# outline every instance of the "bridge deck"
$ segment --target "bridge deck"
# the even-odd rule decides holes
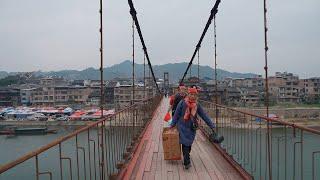
[[[163,118],[168,107],[168,99],[164,98],[157,110],[154,117],[149,126],[130,164],[125,175],[125,179],[144,179],[148,180],[155,179],[199,179],[203,180],[210,179],[243,179],[240,175],[222,156],[218,151],[206,138],[201,132],[197,133],[196,139],[192,147],[191,157],[192,163],[192,167],[186,171],[183,167],[182,161],[165,161],[163,157],[162,136]]]

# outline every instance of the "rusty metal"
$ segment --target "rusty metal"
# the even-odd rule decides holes
[[[131,104],[134,104],[135,102],[135,35],[134,37],[135,33],[134,20],[132,20],[132,99]]]
[[[145,142],[140,140],[138,143],[136,143],[134,147],[132,147],[131,151],[123,155],[128,155],[127,163],[123,166],[117,175],[117,179],[126,179],[125,176],[129,177],[128,175],[132,173],[133,169],[133,168],[129,166],[136,163],[133,162],[137,160],[138,153],[141,149],[143,145]],[[150,124],[152,118],[154,117],[155,113],[159,107],[159,103],[158,103],[153,100],[153,101],[147,108],[152,110],[149,117],[150,120],[145,122],[145,124],[143,127],[143,129],[139,136],[140,138],[141,139],[146,136],[146,132]]]
[[[40,171],[39,176],[42,175],[49,175],[49,179],[52,180],[52,172],[41,172]]]
[[[72,163],[71,158],[67,157],[61,157],[61,160],[68,160],[69,164],[70,178],[70,180],[74,179],[71,177],[73,177],[72,174]]]
[[[266,108],[267,117],[269,117],[269,94],[268,75],[268,53],[267,55],[268,48],[267,39],[268,41],[267,34],[268,29],[267,26],[267,11],[266,0],[264,0],[264,8],[263,6],[264,14],[264,47],[265,68],[264,66],[265,74],[265,100],[264,100]],[[271,150],[272,152],[271,141],[271,136],[270,132],[271,130],[269,122],[267,125],[267,139],[268,161],[268,168],[269,172],[268,172],[270,180],[272,179],[272,165],[271,163],[272,159],[272,155]]]
[[[294,145],[293,160],[293,179],[297,179],[295,178],[296,176],[296,145],[298,144],[302,144],[301,140],[300,142],[295,142]]]
[[[236,162],[232,156],[231,156],[223,149],[218,145],[213,143],[213,145],[224,158],[229,162],[231,166],[235,168],[238,173],[239,171],[239,173],[243,179],[247,180],[251,180],[254,178],[246,171]],[[209,138],[209,134],[207,130],[206,130],[201,127],[200,129],[203,134],[208,138]]]
[[[103,117],[103,113],[104,95],[104,89],[103,72],[103,4],[102,0],[100,0],[100,11],[99,9],[100,17],[100,102],[101,118]]]
[[[156,79],[152,66],[148,53],[144,40],[139,23],[138,19],[136,15],[137,13],[134,7],[132,0],[128,0],[128,2],[130,9],[130,13],[136,26],[137,31],[140,38],[141,43],[144,51],[144,53],[148,62],[149,70],[150,70],[156,87],[159,93],[161,94],[161,92],[157,83]]]
[[[86,172],[87,174],[86,165],[86,160],[85,156],[86,158],[85,154],[86,156],[85,149],[84,147],[79,147],[78,145],[78,149],[81,150],[82,150],[83,154],[83,158],[84,172],[84,179],[86,180],[87,179],[87,175]]]
[[[192,64],[197,52],[198,52],[199,49],[208,29],[209,28],[213,18],[218,11],[218,7],[221,1],[222,0],[217,0],[214,5],[210,12],[210,15],[204,29],[198,42],[196,46],[195,50],[187,67],[180,82],[181,83],[183,82]]]
[[[79,159],[78,144],[78,136],[77,134],[75,140],[76,138],[76,148],[75,146],[76,150],[76,158],[77,170],[77,174],[78,180],[80,179],[80,175],[79,164]]]
[[[61,143],[59,143],[59,156],[60,160],[59,158],[60,172],[60,179],[63,180],[63,173],[62,162],[62,158],[61,160],[62,156],[61,147]]]
[[[88,150],[89,156],[88,154],[89,158],[88,156],[89,162],[89,174],[90,180],[91,180],[92,176],[91,167],[91,152],[90,137],[90,130],[87,130],[87,136]]]
[[[60,167],[60,176],[61,180],[63,179],[63,171],[62,164],[62,160],[68,160],[69,164],[70,178],[70,180],[72,180],[72,167],[71,158],[66,157],[62,157],[62,147],[60,142],[59,144],[59,155],[60,163],[59,161],[60,165],[59,163]]]
[[[107,170],[106,169],[105,153],[106,147],[104,146],[104,142],[105,126],[105,122],[104,120],[101,124],[100,129],[101,127],[101,141],[100,143],[102,144],[100,144],[102,152],[101,150],[101,161],[102,159],[101,163],[102,175],[102,179],[105,179],[106,177]]]
[[[320,153],[320,146],[314,146],[315,142],[310,140],[309,137],[320,138],[320,131],[315,129],[310,128],[290,123],[277,119],[273,119],[259,115],[258,115],[227,107],[207,101],[199,101],[202,106],[209,112],[210,116],[214,119],[215,114],[213,113],[217,107],[219,111],[220,126],[219,133],[225,137],[225,141],[220,146],[223,150],[248,172],[250,172],[254,179],[312,179],[310,178],[317,179],[316,162],[315,156],[316,152]],[[268,146],[268,136],[267,127],[268,125],[275,124],[277,129],[282,129],[282,131],[275,131],[269,135],[271,136],[270,147],[273,147],[273,151],[271,151],[273,158],[270,158],[270,163],[273,169],[268,170],[269,163]],[[201,122],[200,126],[205,132],[210,133],[211,129]],[[269,173],[270,170],[274,173],[270,177]],[[309,134],[308,139],[306,138],[306,134]],[[312,173],[311,166],[314,169]],[[305,147],[312,147],[312,149],[307,148]]]
[[[314,151],[316,152],[312,152],[312,180],[316,180],[316,176],[315,173],[316,169],[315,171],[315,156],[316,154],[320,154],[320,151]]]
[[[36,166],[36,179],[39,180],[40,175],[49,175],[50,179],[51,180],[52,180],[52,172],[48,171],[43,172],[39,172],[39,164],[38,155],[36,155],[35,158],[36,164],[35,162]]]
[[[40,175],[45,175],[57,177],[61,177],[58,179],[73,179],[73,167],[76,172],[77,179],[107,179],[112,174],[118,173],[118,171],[115,167],[117,162],[121,162],[123,160],[126,164],[129,159],[123,159],[122,154],[125,153],[125,147],[130,144],[133,138],[139,139],[138,132],[143,133],[143,131],[127,131],[127,137],[124,137],[125,133],[118,134],[118,136],[111,133],[117,133],[119,127],[125,129],[129,129],[133,122],[128,117],[132,116],[132,111],[135,111],[136,128],[141,128],[146,120],[142,112],[146,110],[144,104],[148,104],[147,111],[154,111],[161,100],[160,96],[156,97],[147,99],[141,102],[135,104],[97,121],[75,131],[65,136],[59,138],[48,144],[28,153],[14,161],[7,163],[0,167],[0,174],[1,174],[21,164],[30,159],[35,158],[35,179],[39,178]],[[43,172],[39,171],[38,155],[44,155],[45,154],[57,159],[58,165],[53,169],[49,169]],[[62,152],[68,150],[62,148],[65,143],[71,144],[69,142],[73,142],[72,152],[67,153],[73,153],[73,156],[65,157]],[[49,150],[55,149],[56,147],[58,151],[57,155],[47,154]],[[131,146],[131,150],[127,156],[130,157],[137,143]],[[66,160],[69,164],[68,168],[63,167],[63,161]],[[42,162],[46,162],[49,157],[45,159],[41,159]],[[88,164],[87,158],[90,160]],[[75,162],[75,166],[71,165]],[[52,172],[58,173],[54,175]]]
[[[216,36],[217,38],[216,33],[216,17],[214,14],[213,18],[214,24],[214,65],[215,71],[214,69],[215,73],[215,104],[218,104],[218,91],[217,74],[217,51]],[[218,113],[218,109],[216,106],[215,110],[216,116],[215,115],[216,119],[217,128],[216,126],[217,132],[219,132],[219,121],[218,117],[219,117]]]

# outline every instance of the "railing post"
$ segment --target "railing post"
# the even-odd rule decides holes
[[[61,180],[63,180],[63,175],[62,160],[62,156],[61,147],[61,143],[59,143],[59,158],[60,172],[60,176]]]
[[[102,175],[102,179],[105,180],[106,175],[105,172],[106,174],[105,169],[105,163],[104,159],[105,151],[104,140],[105,126],[105,122],[103,121],[101,125],[101,146],[100,144],[101,148],[101,161],[102,159],[101,163]]]
[[[36,180],[39,180],[39,169],[38,160],[38,156],[37,154],[35,158],[36,164]]]

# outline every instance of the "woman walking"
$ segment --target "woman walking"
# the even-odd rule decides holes
[[[174,114],[171,126],[171,128],[175,127],[177,124],[177,126],[179,133],[179,140],[181,145],[182,143],[182,149],[184,160],[184,165],[185,169],[189,169],[191,167],[190,156],[191,149],[194,139],[195,139],[196,131],[198,127],[198,122],[197,115],[199,115],[212,130],[216,127],[215,126],[211,119],[210,119],[204,111],[202,107],[198,104],[197,99],[198,101],[198,90],[195,88],[189,88],[187,97],[183,100],[180,101],[178,105]]]

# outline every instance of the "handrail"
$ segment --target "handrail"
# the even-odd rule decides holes
[[[95,122],[77,130],[65,136],[58,138],[50,143],[43,146],[37,149],[26,154],[15,160],[4,165],[0,166],[0,174],[32,158],[53,147],[58,145],[63,142],[89,129],[99,125],[100,124],[113,117],[114,117],[120,113],[132,108],[137,105],[147,101],[151,100],[156,97],[151,97],[153,98],[148,98],[137,103],[129,106],[115,113],[116,114],[109,115]]]
[[[309,128],[304,126],[286,122],[282,120],[274,119],[241,110],[235,109],[211,102],[199,100],[202,105],[213,117],[220,119],[217,123],[217,132],[224,137],[225,141],[220,146],[224,152],[234,159],[237,163],[256,179],[319,179],[319,172],[315,170],[320,157],[315,155],[320,151],[320,145],[316,142],[319,140],[320,130]],[[211,133],[210,127],[203,123],[199,126],[207,133]],[[268,141],[268,131],[270,131],[270,141]],[[274,123],[277,128],[272,128]],[[272,147],[269,152],[268,147]],[[210,113],[214,111],[218,113]],[[266,128],[270,125],[270,129]]]
[[[282,120],[280,120],[274,119],[259,115],[244,111],[235,109],[225,106],[211,102],[203,100],[199,100],[201,101],[212,104],[216,106],[230,110],[244,114],[257,117],[265,120],[269,122],[273,122],[282,123],[280,124],[291,126],[291,127],[301,129],[305,131],[310,132],[315,134],[320,135],[320,131],[315,129],[309,128],[304,126],[298,125],[294,123],[289,123]]]

